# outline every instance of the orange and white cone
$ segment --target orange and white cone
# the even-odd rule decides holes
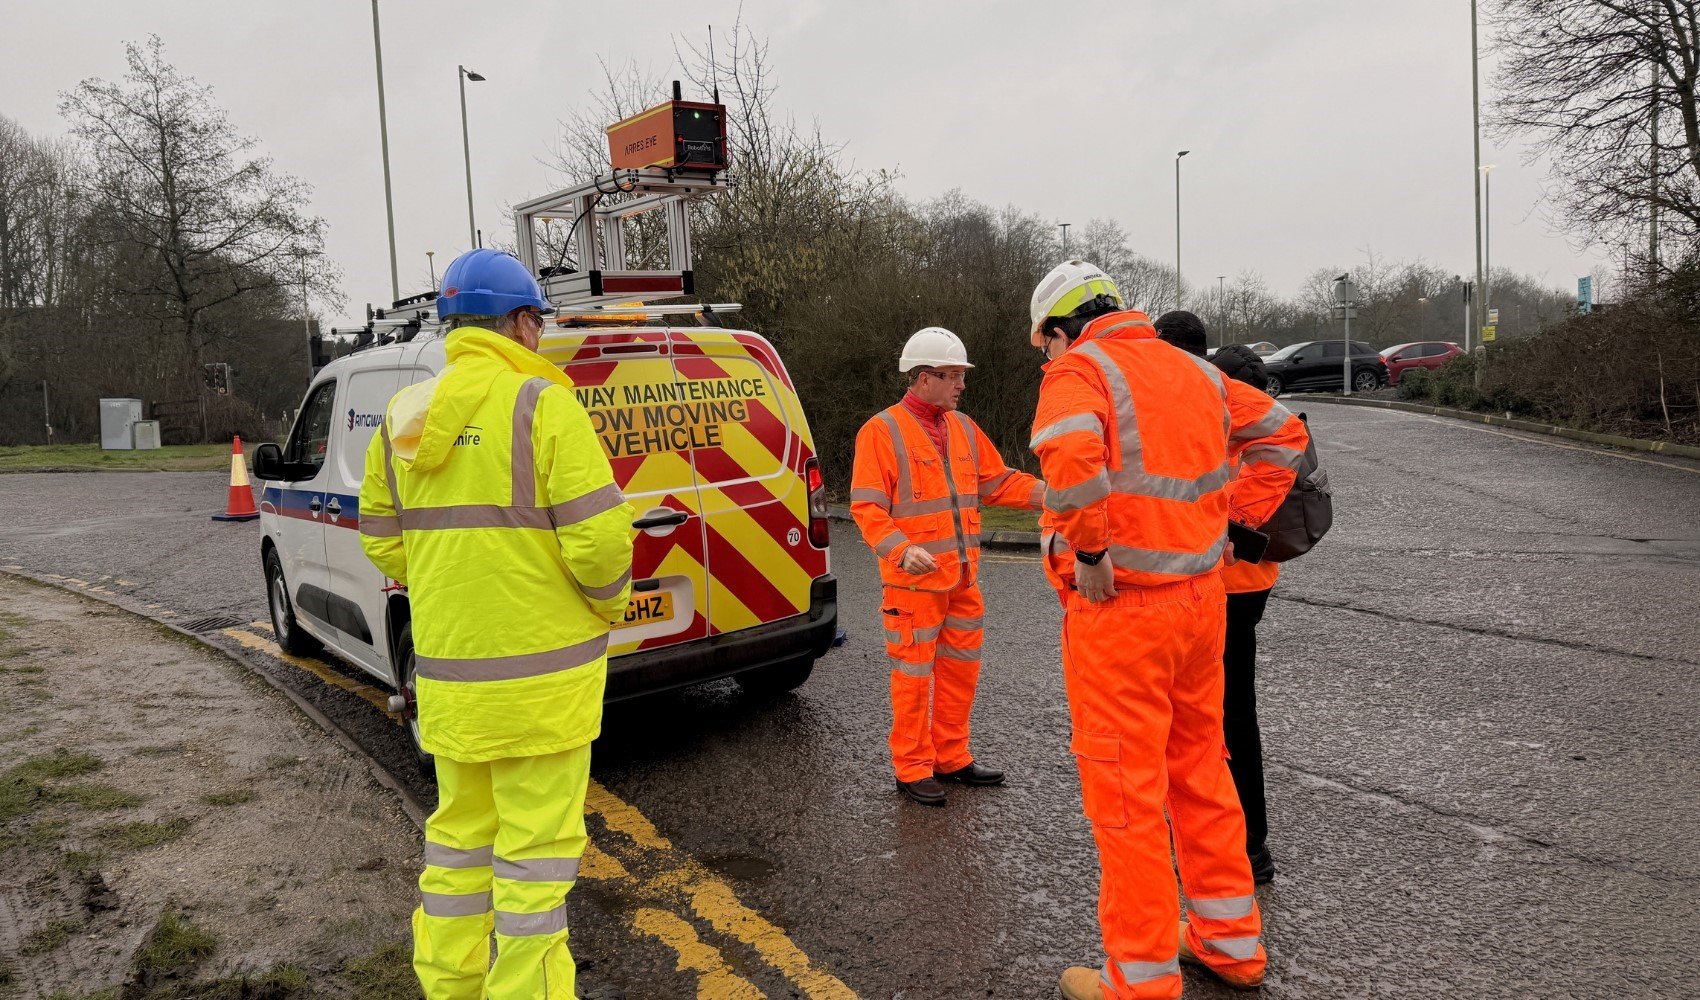
[[[212,515],[214,521],[247,521],[259,518],[246,468],[239,436],[233,439],[230,482],[228,492],[227,509],[225,513]]]

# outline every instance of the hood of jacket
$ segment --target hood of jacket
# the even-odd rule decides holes
[[[1157,332],[1150,318],[1143,312],[1136,310],[1123,310],[1102,315],[1090,322],[1071,346],[1071,350],[1094,340],[1125,339],[1156,339]]]
[[[490,330],[477,327],[461,327],[449,333],[446,345],[447,366],[438,376],[402,389],[391,399],[388,415],[392,449],[409,470],[423,471],[433,469],[445,462],[456,440],[490,392],[498,376],[508,372],[543,378],[569,389],[574,384],[558,367],[529,349]]]

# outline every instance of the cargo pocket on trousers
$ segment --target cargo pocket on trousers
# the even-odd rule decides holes
[[[913,644],[913,612],[896,608],[881,608],[886,643],[904,648]]]
[[[1119,759],[1119,736],[1105,734],[1074,733],[1069,748],[1077,757],[1081,778],[1084,810],[1088,819],[1096,825],[1108,828],[1126,827],[1128,821],[1126,797]]]

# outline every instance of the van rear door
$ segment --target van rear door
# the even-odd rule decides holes
[[[565,370],[610,460],[615,480],[637,513],[638,532],[634,547],[634,590],[625,620],[611,635],[610,655],[657,649],[709,635],[709,598],[701,501],[687,453],[667,428],[649,424],[653,400],[672,393],[677,378],[665,330],[623,330],[546,339],[540,352]]]
[[[806,613],[810,610],[811,582],[828,571],[828,552],[811,544],[805,465],[814,455],[812,439],[798,399],[785,368],[771,345],[755,334],[704,328],[670,330],[679,384],[675,399],[662,412],[663,419],[686,429],[701,503],[708,560],[709,634],[721,634]]]

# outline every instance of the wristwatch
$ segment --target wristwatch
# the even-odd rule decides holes
[[[1075,558],[1080,562],[1090,566],[1095,566],[1099,564],[1107,554],[1107,549],[1102,549],[1095,552],[1083,552],[1079,550],[1074,551]]]

